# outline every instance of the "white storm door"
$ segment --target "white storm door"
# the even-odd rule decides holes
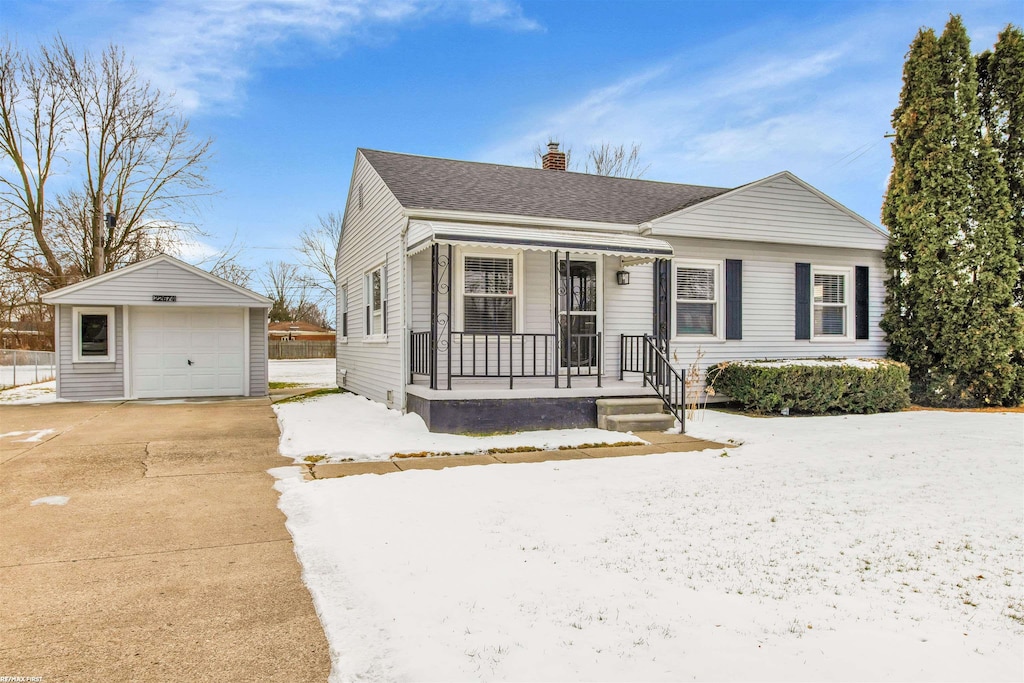
[[[131,310],[131,331],[133,394],[135,398],[163,398],[244,395],[244,310],[236,308],[178,308],[138,307]]]

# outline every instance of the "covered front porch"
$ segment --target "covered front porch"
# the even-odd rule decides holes
[[[685,385],[666,359],[671,245],[633,233],[427,222],[411,222],[408,238],[411,304],[407,351],[409,372],[405,408],[421,415],[431,429],[459,432],[595,426],[597,398],[662,395],[670,409],[683,405]]]

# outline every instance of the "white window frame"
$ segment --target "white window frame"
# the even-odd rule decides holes
[[[671,291],[671,321],[673,338],[679,340],[724,341],[725,337],[725,300],[724,277],[724,260],[688,259],[673,259],[670,281]],[[714,270],[714,297],[713,301],[703,300],[680,300],[677,295],[678,272],[679,268],[688,268],[708,270]],[[678,334],[678,303],[693,303],[712,303],[714,307],[714,334]]]
[[[810,281],[811,292],[810,301],[810,313],[811,341],[854,341],[855,313],[855,306],[853,305],[854,269],[850,267],[822,266],[812,265]],[[815,287],[815,275],[840,275],[844,277],[843,289],[844,293],[844,304],[816,304]],[[815,334],[815,311],[818,306],[827,306],[832,307],[841,306],[845,308],[844,323],[844,335]]]
[[[384,331],[385,327],[384,314],[386,308],[387,292],[386,263],[382,262],[366,272],[364,278],[364,301],[362,314],[364,328],[369,322],[369,328],[364,330],[363,342],[387,342],[387,335]],[[381,291],[381,307],[377,313],[372,310],[372,278],[375,273],[380,273]],[[380,322],[379,331],[374,332],[376,319]],[[367,318],[366,307],[370,307],[370,314]]]
[[[454,304],[455,310],[455,324],[454,331],[464,332],[465,316],[464,302],[465,296],[465,257],[502,258],[508,258],[513,260],[513,297],[514,302],[513,333],[518,333],[523,330],[524,320],[524,278],[523,255],[522,250],[514,249],[473,249],[457,248],[456,253],[456,261],[458,265],[456,272],[456,287]]]
[[[72,350],[74,363],[108,363],[116,361],[116,332],[115,328],[116,322],[115,307],[72,307]],[[103,356],[82,356],[82,350],[81,327],[83,315],[105,315],[107,319],[107,354]]]
[[[348,297],[347,284],[341,284],[338,289],[338,309],[341,314],[338,321],[337,340],[340,343],[347,343],[350,322],[352,321],[348,319]]]

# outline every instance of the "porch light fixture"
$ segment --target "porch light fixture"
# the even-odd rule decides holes
[[[629,272],[624,270],[616,271],[616,281],[618,285],[629,285]]]

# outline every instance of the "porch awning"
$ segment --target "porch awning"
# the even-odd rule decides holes
[[[411,221],[408,234],[408,254],[415,254],[434,243],[468,246],[493,246],[545,251],[568,251],[578,253],[620,256],[628,261],[639,262],[662,258],[672,258],[673,250],[670,244],[662,240],[645,237],[635,234],[593,231],[551,229],[539,227],[520,227],[472,223],[453,223],[430,221]]]

